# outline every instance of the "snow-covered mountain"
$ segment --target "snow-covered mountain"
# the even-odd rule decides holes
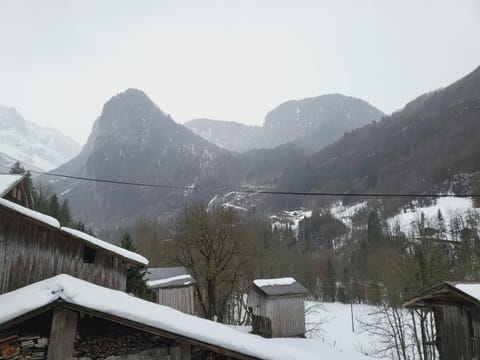
[[[25,120],[19,112],[14,108],[0,105],[0,171],[4,171],[10,167],[15,161],[20,161],[26,168],[34,170],[50,170],[64,163],[79,153],[81,147],[78,143],[54,129],[40,126],[31,122]]]

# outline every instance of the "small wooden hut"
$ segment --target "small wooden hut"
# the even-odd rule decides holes
[[[162,267],[158,268],[148,268],[144,277],[148,287],[152,292],[156,303],[168,306],[188,314],[195,314],[194,297],[194,288],[196,284],[196,281],[184,267]]]
[[[19,205],[13,202],[0,198],[0,294],[4,293],[59,274],[65,273],[93,283],[114,289],[125,291],[126,287],[127,271],[130,266],[144,267],[148,264],[148,260],[139,255],[76,230],[61,226],[59,222],[54,218]]]
[[[27,208],[32,208],[32,197],[31,192],[28,185],[25,174],[0,174],[0,198],[3,198],[21,205]]]
[[[422,344],[424,347],[435,346],[438,352],[440,360],[467,359],[480,359],[480,283],[476,282],[444,282],[423,292],[413,299],[405,303],[405,307],[411,309],[424,313],[433,312],[434,316],[436,334],[433,334],[434,341]],[[422,325],[426,327],[432,327],[426,322]],[[422,333],[426,332],[430,329],[423,328]],[[436,349],[430,349],[430,353]]]
[[[268,337],[303,337],[305,333],[305,314],[304,299],[307,289],[293,278],[278,278],[276,279],[261,279],[255,280],[248,290],[247,306],[252,317],[252,329],[253,333]]]

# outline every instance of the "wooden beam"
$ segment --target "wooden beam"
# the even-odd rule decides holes
[[[77,312],[71,310],[61,306],[54,309],[53,313],[51,330],[47,356],[47,360],[71,359],[73,354],[77,325]]]

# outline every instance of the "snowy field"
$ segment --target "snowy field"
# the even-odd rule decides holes
[[[360,322],[368,319],[370,314],[376,310],[373,306],[358,304],[353,304],[354,323],[355,331],[352,332],[351,310],[350,305],[338,303],[323,303],[308,301],[305,302],[306,309],[311,309],[314,311],[307,312],[306,320],[307,326],[307,339],[287,338],[264,339],[268,342],[271,342],[273,347],[276,343],[292,348],[292,352],[302,355],[305,359],[352,360],[366,360],[379,359],[379,357],[374,355],[376,342],[378,339],[366,334],[362,329]],[[237,327],[236,329],[242,332],[247,332],[251,331],[251,327]]]

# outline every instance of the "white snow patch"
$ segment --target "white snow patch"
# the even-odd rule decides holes
[[[0,198],[0,206],[6,207],[19,213],[31,218],[43,223],[47,225],[58,229],[60,228],[60,224],[58,220],[52,217],[33,210],[27,208],[12,202],[5,199]]]
[[[257,279],[253,281],[255,285],[259,287],[274,286],[281,285],[279,286],[291,285],[295,283],[297,281],[293,278],[289,277],[284,277],[286,278],[263,279]]]
[[[283,211],[279,214],[271,216],[272,224],[272,228],[284,228],[282,229],[290,228],[294,232],[296,236],[298,236],[299,222],[305,218],[310,218],[312,215],[312,211],[303,209],[298,209],[291,211]]]
[[[144,257],[136,253],[127,250],[107,242],[96,238],[92,236],[77,230],[66,227],[61,227],[61,231],[83,240],[93,245],[107,250],[115,253],[127,259],[129,259],[147,266],[149,261]]]
[[[307,331],[312,330],[320,323],[320,331],[310,333],[307,345],[312,348],[323,349],[330,345],[340,354],[329,358],[333,359],[359,359],[363,360],[380,358],[375,353],[382,340],[366,333],[362,329],[361,322],[367,321],[377,309],[373,306],[364,304],[353,304],[352,307],[348,304],[336,303],[324,303],[313,301],[305,301],[305,308],[319,307],[320,311],[313,311],[306,314],[306,321]],[[352,331],[352,308],[353,313],[354,331]]]
[[[367,200],[353,205],[347,206],[343,205],[343,201],[339,201],[332,204],[330,211],[332,216],[337,219],[341,221],[352,231],[352,218],[360,211],[366,208],[367,204]]]
[[[426,225],[436,227],[438,222],[438,212],[440,209],[446,228],[447,235],[451,230],[451,223],[456,215],[465,216],[472,211],[480,215],[480,209],[473,207],[473,202],[471,198],[441,197],[436,199],[434,205],[423,207],[417,207],[415,202],[412,203],[413,210],[407,210],[387,220],[388,225],[392,227],[398,226],[401,231],[405,233],[416,232],[416,225],[421,218],[421,214],[423,213],[425,217],[425,221]]]

